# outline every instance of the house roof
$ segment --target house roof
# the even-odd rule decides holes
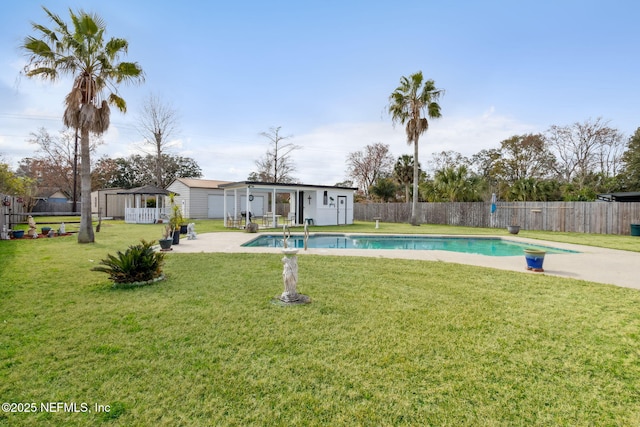
[[[201,188],[216,189],[221,188],[221,185],[227,184],[231,183],[229,181],[211,180],[206,179],[184,178],[176,178],[174,182],[178,181],[190,188]]]
[[[35,197],[45,199],[51,197],[57,193],[59,192],[63,195],[68,199],[70,198],[70,195],[65,191],[58,187],[39,187],[38,189]]]
[[[309,189],[318,188],[336,189],[349,190],[357,190],[357,188],[351,187],[334,186],[320,185],[315,185],[295,183],[273,183],[254,181],[242,181],[240,182],[232,182],[221,185],[220,184],[220,188],[245,188],[249,186],[259,188],[305,188]]]
[[[172,192],[156,186],[150,185],[139,187],[121,191],[116,194],[131,194],[152,195],[168,195]]]
[[[600,200],[610,202],[614,201],[619,202],[640,202],[640,192],[615,192],[617,193],[601,194],[597,195],[597,199]]]

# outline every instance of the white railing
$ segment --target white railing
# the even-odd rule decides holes
[[[168,218],[169,210],[168,208],[125,208],[125,223],[140,223],[149,224],[157,222],[158,219],[163,218]]]

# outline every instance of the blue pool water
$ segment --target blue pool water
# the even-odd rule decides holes
[[[575,251],[565,250],[546,246],[526,244],[499,238],[483,237],[455,237],[409,236],[354,235],[335,234],[310,235],[307,248],[343,249],[388,249],[411,250],[439,250],[478,254],[492,256],[509,256],[524,255],[524,248],[533,248],[545,250],[547,254],[556,253],[575,253]],[[283,247],[283,235],[263,235],[242,245],[248,247]],[[288,241],[288,247],[302,249],[304,245],[304,237],[300,235],[292,235]]]

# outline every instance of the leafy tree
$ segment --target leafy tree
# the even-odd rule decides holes
[[[623,153],[622,160],[624,163],[622,178],[625,186],[629,191],[640,191],[640,126],[629,139],[627,143],[625,152]]]
[[[517,135],[501,142],[500,157],[495,164],[495,169],[498,173],[501,179],[510,184],[523,179],[530,178],[538,180],[549,177],[552,172],[555,168],[555,158],[548,148],[544,137],[540,134],[527,134],[525,135]]]
[[[20,193],[21,188],[21,184],[20,179],[10,168],[8,164],[4,163],[0,163],[0,194],[9,195],[15,195]]]
[[[0,194],[9,195],[20,196],[24,198],[24,205],[27,211],[30,212],[36,202],[37,184],[35,180],[29,177],[19,176],[10,169],[8,164],[0,162]]]
[[[156,162],[155,155],[150,154],[143,156],[135,154],[125,158],[119,158],[113,159],[103,156],[97,163],[93,173],[93,188],[135,188],[155,182]],[[169,183],[178,178],[199,178],[203,175],[201,169],[195,160],[191,158],[167,154],[163,154],[163,168],[162,181]]]
[[[65,110],[63,120],[65,126],[78,130],[80,134],[81,150],[81,222],[78,235],[78,243],[89,243],[95,241],[91,218],[91,183],[90,134],[101,135],[108,129],[110,121],[110,106],[114,106],[122,112],[126,112],[126,102],[116,91],[117,85],[124,82],[137,82],[143,80],[143,70],[134,62],[119,62],[120,57],[128,51],[128,43],[125,39],[117,38],[105,39],[106,26],[99,16],[81,11],[76,13],[70,10],[71,28],[57,15],[42,7],[54,25],[51,29],[34,22],[33,27],[38,36],[27,36],[21,47],[30,57],[23,73],[28,77],[57,81],[63,76],[72,76],[73,82],[71,90],[65,99]]]
[[[424,81],[423,75],[420,71],[407,77],[401,77],[400,84],[391,95],[388,110],[391,115],[393,123],[399,123],[406,126],[407,142],[414,145],[414,156],[413,199],[410,223],[418,226],[417,213],[419,174],[418,164],[419,158],[419,137],[428,130],[428,118],[437,118],[441,117],[440,106],[437,102],[444,91],[435,87],[435,82],[431,79]]]
[[[149,95],[142,107],[137,128],[144,140],[143,146],[152,148],[152,152],[147,154],[154,155],[154,160],[155,166],[154,171],[155,185],[162,188],[170,183],[164,180],[165,170],[164,160],[167,150],[171,148],[175,142],[171,139],[177,131],[177,111],[169,105],[162,102],[156,95]]]
[[[370,194],[371,194],[385,202],[388,202],[394,200],[396,195],[397,190],[397,186],[393,179],[386,177],[380,177],[377,181],[369,190]]]
[[[273,183],[292,183],[297,181],[291,174],[295,171],[295,166],[292,161],[291,154],[294,150],[300,149],[301,147],[289,142],[286,143],[282,142],[292,137],[291,135],[287,136],[280,135],[281,127],[273,127],[267,132],[262,132],[260,135],[266,138],[270,141],[270,147],[265,155],[261,159],[254,161],[259,170],[252,172],[249,176],[249,180]]]
[[[342,187],[349,188],[353,188],[354,185],[352,180],[344,180],[346,181],[339,182],[334,185],[337,187]]]
[[[349,153],[347,160],[348,174],[368,198],[370,187],[374,185],[380,177],[386,176],[390,175],[393,167],[393,156],[391,155],[389,145],[380,143],[365,146],[365,150]]]

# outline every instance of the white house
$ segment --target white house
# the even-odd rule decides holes
[[[229,226],[228,219],[236,219],[245,212],[249,212],[256,217],[262,217],[263,223],[276,227],[280,221],[292,224],[302,224],[306,222],[316,225],[341,225],[353,223],[354,201],[354,194],[357,188],[298,184],[287,184],[244,181],[220,185],[224,192],[223,202],[225,203],[224,210],[228,214],[225,218],[225,225]],[[283,200],[288,200],[288,209],[277,210],[278,195]]]
[[[182,206],[184,217],[194,219],[203,219],[208,218],[225,219],[225,225],[230,226],[228,219],[237,220],[246,219],[246,212],[250,212],[255,222],[271,227],[285,222],[291,224],[304,224],[305,220],[316,225],[353,224],[353,208],[355,188],[296,184],[278,184],[249,181],[235,182],[186,178],[178,178],[167,187],[168,191],[179,194],[174,201]]]

